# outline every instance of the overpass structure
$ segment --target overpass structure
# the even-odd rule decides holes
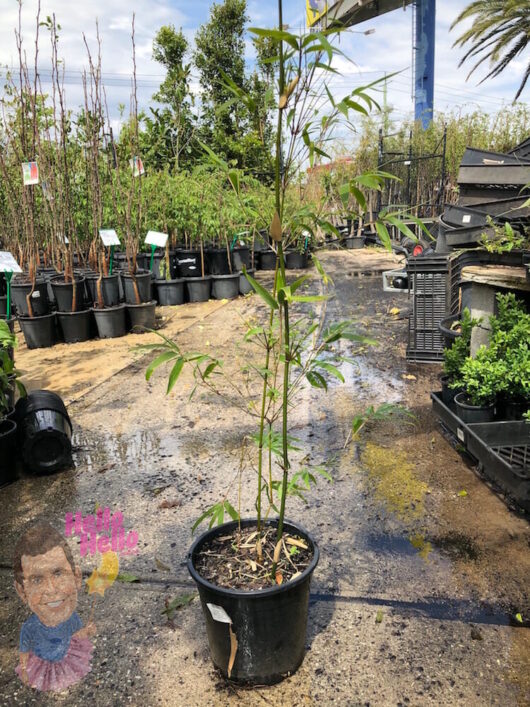
[[[432,119],[434,103],[435,35],[436,0],[306,0],[307,22],[309,27],[321,28],[335,24],[346,26],[354,26],[378,16],[413,4],[413,63],[415,119],[421,121],[424,128],[428,127]]]

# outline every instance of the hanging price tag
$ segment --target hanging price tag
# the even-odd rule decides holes
[[[118,235],[114,229],[100,229],[99,231],[100,237],[102,241],[104,246],[113,246],[120,245],[120,241]]]
[[[145,240],[145,244],[158,247],[165,248],[168,238],[168,234],[153,231],[149,231],[146,236]]]
[[[37,161],[22,163],[23,182],[24,186],[33,185],[39,183],[39,170]]]
[[[22,271],[12,254],[6,251],[0,251],[0,272],[22,273]]]

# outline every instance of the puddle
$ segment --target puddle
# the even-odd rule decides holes
[[[112,435],[107,433],[95,434],[88,434],[82,431],[74,431],[72,442],[74,449],[73,457],[77,467],[87,471],[100,471],[105,467],[117,463],[126,470],[136,471],[139,467],[152,465],[152,459],[159,455],[161,450],[161,443],[158,434],[149,430],[140,430],[132,435]]]

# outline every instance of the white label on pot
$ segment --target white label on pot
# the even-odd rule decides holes
[[[471,215],[467,214],[462,216],[462,223],[470,223],[471,219]]]
[[[465,441],[465,437],[464,432],[461,428],[458,428],[457,431],[457,436],[459,440],[463,442]]]
[[[145,244],[152,245],[163,248],[165,247],[168,239],[168,234],[163,233],[161,232],[149,231],[146,236],[145,240]]]
[[[21,273],[22,271],[20,267],[14,258],[12,254],[6,251],[0,251],[0,272],[4,272]]]
[[[114,229],[100,229],[99,231],[100,237],[105,247],[111,246],[120,245],[120,241],[118,235]]]
[[[187,259],[179,259],[178,262],[180,266],[182,264],[195,263],[195,259],[193,258],[189,258]]]
[[[232,621],[224,609],[220,606],[209,603],[206,604],[211,613],[212,617],[215,621],[230,624],[232,624]]]
[[[40,295],[40,291],[37,290],[33,292],[32,297],[34,299],[40,298],[41,294]]]

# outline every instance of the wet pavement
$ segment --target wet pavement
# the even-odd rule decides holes
[[[293,435],[304,443],[299,457],[327,467],[334,483],[321,479],[305,505],[299,498],[290,502],[288,515],[312,532],[321,548],[321,560],[313,579],[306,657],[298,673],[276,686],[245,691],[222,680],[211,666],[199,603],[196,599],[167,621],[165,601],[194,591],[185,566],[192,524],[205,508],[221,499],[229,486],[235,500],[242,438],[254,430],[248,416],[205,393],[188,400],[194,382],[186,373],[172,395],[165,397],[167,378],[161,371],[145,382],[146,360],[130,353],[131,336],[114,351],[106,351],[106,367],[85,364],[72,373],[71,358],[77,346],[54,348],[53,377],[57,387],[72,402],[68,410],[74,422],[75,469],[49,477],[25,478],[0,490],[4,511],[0,520],[0,704],[131,705],[525,705],[530,703],[530,629],[514,625],[514,614],[530,617],[528,586],[530,565],[528,521],[488,487],[444,436],[431,411],[429,393],[436,388],[439,365],[412,365],[405,361],[407,293],[383,293],[381,277],[358,274],[394,268],[387,255],[364,252],[327,252],[321,259],[336,283],[334,296],[319,313],[331,322],[347,318],[380,343],[359,351],[346,344],[343,353],[356,356],[359,366],[344,368],[345,385],[331,383],[328,394],[304,388],[292,413]],[[99,505],[123,512],[125,528],[138,531],[138,554],[122,557],[120,571],[139,581],[115,583],[96,603],[94,617],[98,627],[92,672],[68,693],[44,696],[23,686],[15,674],[19,630],[28,613],[14,592],[11,556],[18,535],[32,520],[47,520],[61,530],[67,512],[93,513]],[[188,308],[174,308],[178,344],[185,350],[206,350],[222,357],[229,374],[248,353],[234,348],[244,330],[242,319],[260,317],[261,307],[254,296],[207,309],[191,321]],[[405,404],[416,416],[369,424],[357,440],[347,442],[353,416],[382,401]],[[78,609],[85,622],[91,611],[92,598],[82,593]],[[29,371],[36,352],[19,351],[19,367]],[[252,514],[253,496],[242,494],[243,516]],[[98,561],[87,555],[81,563],[86,578]]]

